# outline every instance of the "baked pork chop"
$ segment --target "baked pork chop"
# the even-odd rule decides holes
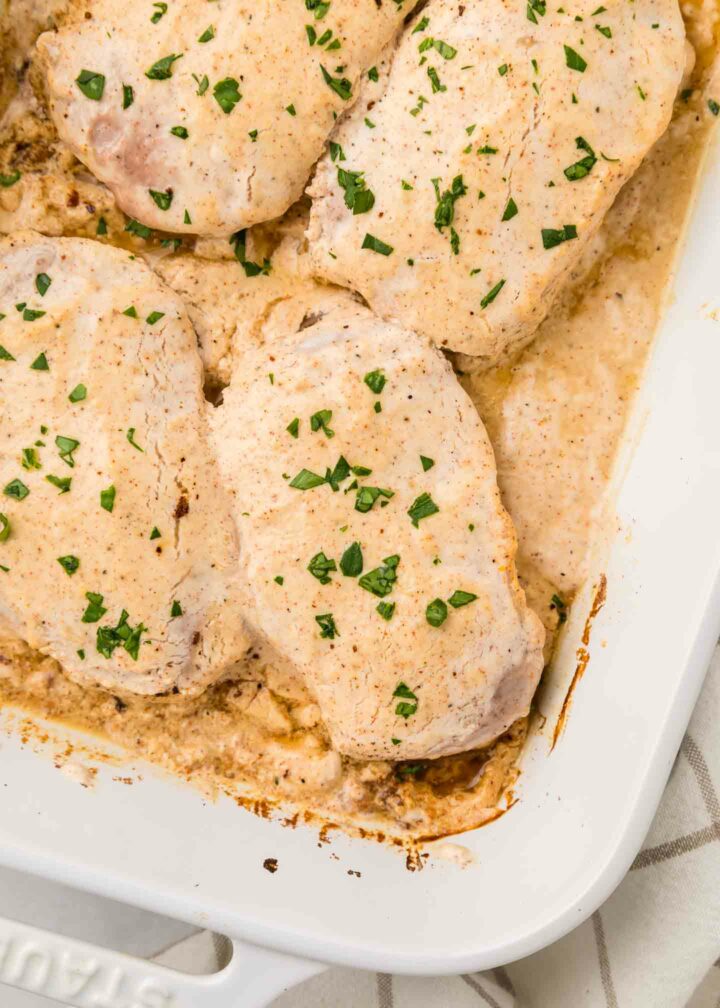
[[[249,645],[235,597],[239,548],[228,503],[220,487],[207,436],[200,362],[194,334],[180,300],[144,264],[126,252],[86,240],[46,238],[27,232],[0,243],[0,617],[3,628],[57,659],[74,681],[150,695],[171,689],[198,692],[243,656]]]
[[[279,215],[299,197],[337,117],[354,99],[358,77],[372,64],[412,6],[409,0],[311,0],[280,3],[238,3],[233,0],[173,0],[170,4],[136,0],[92,0],[88,15],[70,22],[57,33],[45,33],[37,43],[46,67],[51,110],[60,136],[96,176],[111,188],[124,212],[148,226],[174,232],[224,235]]]
[[[685,63],[684,29],[676,0],[610,0],[598,7],[596,0],[581,0],[566,9],[537,0],[524,4],[496,0],[460,5],[450,0],[431,0],[407,30],[376,81],[366,80],[358,103],[338,127],[309,192],[315,197],[308,237],[317,275],[359,291],[377,313],[426,335],[440,345],[493,363],[505,352],[528,341],[622,186],[667,126]]]
[[[441,353],[424,338],[380,320],[348,295],[329,292],[324,306],[321,297],[297,330],[268,323],[262,345],[249,345],[211,423],[224,482],[232,492],[255,623],[275,649],[293,662],[316,697],[335,749],[354,757],[368,759],[435,757],[484,745],[527,713],[542,667],[543,629],[527,606],[515,573],[515,534],[499,497],[493,453],[482,424]]]

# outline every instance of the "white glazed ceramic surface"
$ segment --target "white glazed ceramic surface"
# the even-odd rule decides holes
[[[422,871],[410,872],[396,850],[332,833],[331,845],[318,844],[317,829],[284,827],[240,809],[228,798],[211,803],[185,785],[146,766],[132,788],[111,779],[128,771],[101,766],[94,788],[81,788],[13,734],[2,740],[0,755],[3,813],[0,825],[0,862],[189,921],[262,946],[309,959],[388,971],[428,974],[456,973],[491,967],[531,953],[578,925],[610,894],[630,864],[648,828],[695,701],[720,625],[720,537],[717,533],[720,496],[720,323],[709,316],[720,304],[720,172],[716,137],[689,229],[689,238],[618,469],[616,507],[619,531],[601,555],[596,574],[574,606],[542,706],[549,722],[527,747],[515,806],[496,822],[459,838],[475,857],[469,869],[432,858]],[[126,971],[133,991],[117,1003],[125,1008],[203,1008],[221,1004],[264,1005],[284,984],[294,982],[320,968],[241,947],[229,969],[211,980],[184,977],[5,922],[0,929],[0,980],[35,989],[30,972],[12,967],[12,943],[37,942],[52,965],[74,955],[97,959],[101,975],[115,968]],[[592,625],[588,668],[577,686],[564,733],[551,753],[552,728],[576,667],[576,653],[600,573],[607,575],[607,601]],[[65,999],[80,1006],[96,1004],[81,992]],[[278,858],[275,874],[262,867],[267,857]]]

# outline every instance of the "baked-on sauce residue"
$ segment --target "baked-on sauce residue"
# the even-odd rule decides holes
[[[564,699],[553,733],[551,752],[555,747],[557,742],[564,729],[575,689],[584,674],[590,659],[589,645],[591,629],[595,618],[606,602],[607,583],[606,576],[602,574],[594,596],[590,612],[587,618],[581,639],[582,641],[576,652],[577,663],[573,677]]]

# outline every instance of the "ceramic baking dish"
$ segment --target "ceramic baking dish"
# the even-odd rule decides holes
[[[488,968],[531,953],[578,925],[609,895],[629,866],[649,826],[702,681],[720,626],[720,537],[717,533],[720,496],[720,323],[711,316],[720,306],[720,173],[717,138],[713,142],[668,304],[616,472],[614,536],[598,551],[593,574],[572,611],[541,706],[548,722],[527,745],[514,807],[495,822],[459,838],[475,857],[469,868],[431,857],[422,871],[410,871],[395,849],[335,833],[328,847],[310,827],[291,829],[244,811],[228,798],[212,804],[191,788],[147,766],[134,787],[116,781],[124,770],[101,765],[94,788],[83,789],[56,769],[46,755],[9,732],[0,749],[3,813],[0,828],[0,862],[223,932],[238,940],[231,965],[213,977],[193,978],[6,921],[0,924],[0,981],[56,997],[72,1005],[117,1008],[261,1007],[285,987],[332,962],[377,970],[425,974],[456,973]],[[567,718],[553,750],[553,736],[564,702]],[[274,874],[262,867],[267,858],[278,859]],[[577,679],[569,706],[565,701],[573,678]]]

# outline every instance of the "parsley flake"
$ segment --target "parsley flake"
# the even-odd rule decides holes
[[[65,555],[67,556],[58,557],[57,561],[63,568],[68,575],[71,576],[77,571],[80,565],[80,561],[76,556],[70,555]]]
[[[364,562],[363,557],[362,550],[359,542],[353,542],[343,553],[340,562],[340,569],[343,574],[348,577],[356,577],[362,574]]]
[[[366,233],[361,246],[362,249],[368,249],[385,256],[389,256],[394,250],[393,246],[387,244],[378,238],[368,233]]]
[[[100,507],[112,514],[114,506],[116,494],[116,489],[114,485],[111,486],[100,492]]]
[[[172,77],[173,73],[173,63],[181,58],[183,54],[171,54],[160,59],[155,63],[145,72],[145,76],[152,80],[166,80]]]
[[[315,616],[315,620],[318,624],[320,628],[320,637],[324,639],[334,639],[340,635],[336,625],[332,614],[328,613]]]
[[[83,94],[88,98],[92,100],[99,101],[103,95],[106,80],[104,75],[96,72],[83,69],[76,79],[76,83]]]
[[[435,514],[440,510],[427,491],[416,498],[407,513],[411,518],[412,523],[414,527],[418,527],[419,521]]]
[[[448,600],[449,604],[454,608],[460,608],[476,600],[478,597],[477,595],[460,590],[456,590]]]
[[[448,609],[446,603],[438,597],[427,605],[426,610],[426,619],[429,624],[434,627],[439,627],[446,621],[448,614]]]

